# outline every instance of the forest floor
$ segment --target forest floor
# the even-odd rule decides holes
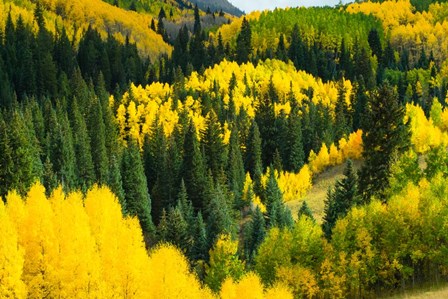
[[[318,223],[321,223],[324,215],[324,211],[325,201],[327,193],[329,187],[334,185],[336,181],[343,178],[343,172],[345,167],[345,163],[340,165],[334,166],[329,168],[315,177],[313,181],[312,189],[308,193],[303,199],[287,202],[286,204],[291,210],[295,219],[303,201],[306,201],[308,205],[312,211],[315,218]],[[356,173],[362,165],[362,160],[356,160],[352,162]]]

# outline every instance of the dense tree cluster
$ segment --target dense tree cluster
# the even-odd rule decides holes
[[[433,37],[422,40],[418,28],[428,28],[435,39],[443,41],[445,4],[431,4],[424,13],[413,11],[409,1],[355,3],[341,8],[300,8],[248,14],[210,33],[199,7],[183,7],[184,1],[166,1],[153,6],[147,1],[110,1],[117,16],[139,15],[146,27],[133,32],[105,30],[102,23],[111,25],[109,13],[75,32],[65,22],[50,24],[49,20],[81,18],[78,14],[91,5],[109,5],[79,2],[69,14],[66,2],[43,0],[30,5],[32,13],[18,4],[0,5],[5,24],[0,30],[0,198],[0,235],[6,240],[0,246],[0,275],[0,296],[63,297],[75,292],[84,297],[118,296],[168,298],[180,294],[194,298],[221,298],[367,297],[383,290],[447,277],[445,234],[437,229],[446,221],[446,198],[448,127],[446,50],[435,49]],[[345,174],[328,192],[322,220],[304,199],[319,173],[346,162]],[[134,35],[142,30],[174,44],[172,49],[148,56],[144,43]],[[181,8],[191,9],[192,22],[182,24],[178,34],[173,36],[165,26],[178,17]],[[416,35],[404,35],[402,22],[416,24],[411,31]],[[362,160],[361,169],[356,173],[351,160]],[[424,168],[419,165],[419,154],[426,154]],[[422,15],[428,15],[430,24],[423,26]],[[287,205],[299,204],[294,215]]]

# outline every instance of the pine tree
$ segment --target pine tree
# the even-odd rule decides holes
[[[266,95],[260,99],[260,102],[257,108],[255,119],[259,128],[260,134],[262,141],[262,160],[264,165],[268,165],[272,164],[273,155],[277,147],[277,139],[278,133],[277,129],[274,124],[276,120],[274,108],[274,104],[279,102],[278,95],[272,80],[272,77],[268,87],[268,91]]]
[[[248,233],[250,234],[246,236],[247,240],[248,238],[246,251],[248,252],[248,257],[251,262],[256,255],[256,251],[263,241],[267,233],[266,230],[266,225],[263,213],[261,211],[257,206],[253,213],[251,221],[249,225]]]
[[[202,132],[201,141],[202,147],[206,160],[207,168],[210,169],[214,178],[217,178],[220,173],[224,170],[227,160],[227,149],[225,146],[221,136],[222,134],[222,129],[215,112],[213,111],[214,110],[210,111],[206,121],[206,129]]]
[[[329,189],[325,203],[323,229],[327,237],[330,238],[332,230],[337,220],[346,216],[350,209],[354,206],[360,203],[360,199],[357,186],[357,178],[354,171],[352,161],[348,159],[344,173],[344,178],[337,181],[333,189]]]
[[[338,84],[338,96],[335,108],[335,125],[334,140],[339,140],[344,137],[345,139],[351,131],[351,122],[349,118],[350,115],[348,106],[346,100],[346,89],[343,80],[340,80]]]
[[[104,184],[107,182],[109,175],[107,150],[105,137],[106,135],[102,106],[100,102],[98,97],[93,97],[90,104],[90,109],[87,121],[89,131],[90,143],[92,151],[92,158],[96,180],[99,184]],[[104,86],[100,87],[105,93],[104,83],[102,75],[100,74],[99,82],[96,86]]]
[[[293,224],[293,219],[290,210],[284,205],[283,200],[283,195],[278,185],[277,180],[275,176],[274,169],[271,167],[269,170],[269,176],[264,195],[264,201],[266,205],[269,222],[269,227],[278,227],[282,228],[287,227],[291,227]]]
[[[288,119],[288,128],[286,140],[286,159],[284,164],[285,170],[291,171],[296,173],[300,171],[304,164],[305,156],[303,145],[302,134],[302,130],[301,119],[297,113],[292,112]]]
[[[186,131],[184,146],[184,156],[181,175],[185,182],[189,199],[192,201],[193,205],[196,209],[202,209],[204,206],[205,180],[206,182],[203,158],[201,153],[196,135],[196,130],[193,123],[191,122],[187,132]]]
[[[2,153],[0,156],[0,197],[4,198],[8,192],[13,186],[14,165],[13,156],[13,151],[9,135],[10,135],[9,129],[2,116],[2,113],[0,113],[0,152]]]
[[[306,201],[304,200],[298,212],[298,218],[303,217],[307,217],[315,222],[315,219],[311,210]]]
[[[250,25],[246,18],[244,16],[242,23],[241,30],[237,38],[236,45],[236,60],[239,64],[248,62],[252,51],[252,35]]]
[[[367,116],[365,130],[363,136],[363,152],[364,164],[359,173],[359,190],[364,202],[368,203],[373,196],[377,196],[384,201],[384,192],[389,186],[390,171],[392,164],[396,161],[400,154],[407,150],[409,143],[410,133],[408,124],[404,122],[404,109],[399,105],[397,95],[391,86],[385,84],[375,91],[369,99],[369,111]]]
[[[92,153],[90,145],[90,139],[87,130],[86,124],[84,119],[82,115],[79,110],[78,105],[76,98],[72,99],[71,111],[72,127],[73,135],[74,147],[77,164],[76,171],[76,175],[78,183],[78,187],[81,187],[84,192],[88,190],[95,180],[94,169],[91,152]]]
[[[183,252],[187,252],[189,248],[190,242],[190,238],[188,230],[188,223],[184,218],[182,213],[179,207],[171,208],[170,209],[167,216],[167,231],[166,240],[180,248]]]
[[[142,163],[138,146],[134,140],[130,140],[127,147],[124,151],[122,162],[122,179],[127,211],[131,216],[138,216],[143,231],[147,233],[152,233],[154,229],[151,214],[151,201],[148,190],[147,183]]]
[[[241,152],[239,139],[238,132],[236,126],[233,126],[230,137],[229,146],[229,151],[227,167],[227,176],[228,184],[230,189],[233,193],[235,198],[236,204],[241,199],[242,191],[244,186],[245,176],[245,171]]]
[[[200,34],[202,30],[201,26],[201,22],[199,13],[199,9],[196,3],[194,10],[194,24],[193,33],[196,35],[200,35]]]
[[[191,258],[193,260],[202,260],[204,261],[208,259],[209,240],[208,242],[206,225],[203,219],[201,211],[197,213],[196,220],[194,223],[194,244],[192,249]]]
[[[276,58],[283,61],[287,61],[288,57],[288,54],[286,48],[283,34],[280,34],[279,41],[276,52]]]
[[[218,183],[214,190],[211,190],[212,194],[211,199],[207,207],[207,224],[209,240],[209,245],[211,245],[215,242],[215,238],[221,234],[228,234],[232,236],[236,236],[236,226],[234,221],[232,217],[232,209],[229,205],[229,202],[224,191],[222,186]]]
[[[123,215],[127,214],[127,210],[125,198],[125,193],[123,189],[123,185],[120,166],[121,164],[119,158],[114,155],[111,158],[109,173],[108,182],[107,180],[108,185],[113,193],[116,195],[120,203],[122,210]]]
[[[257,194],[261,194],[261,188],[260,186],[261,182],[261,178],[263,171],[263,166],[261,157],[262,153],[261,146],[261,139],[259,130],[256,121],[253,121],[250,129],[246,153],[246,167],[251,175],[255,183],[255,187]]]

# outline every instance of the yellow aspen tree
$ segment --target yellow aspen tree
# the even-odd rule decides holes
[[[26,198],[26,204],[27,214],[23,222],[23,226],[18,228],[18,233],[22,235],[22,245],[25,250],[25,258],[23,274],[24,281],[28,287],[28,298],[35,298],[56,297],[55,291],[58,282],[59,258],[59,242],[58,237],[55,233],[54,222],[54,215],[50,204],[45,195],[45,190],[43,186],[39,184],[35,184],[30,190]]]
[[[24,253],[23,249],[20,245],[19,247],[17,230],[14,224],[10,219],[2,200],[0,200],[0,280],[0,298],[25,298],[27,294],[26,287],[21,278],[23,269],[24,259]]]
[[[58,277],[59,283],[56,285],[55,296],[63,298],[82,298],[103,297],[103,289],[100,262],[96,244],[90,230],[89,220],[84,207],[81,193],[71,193],[66,199],[61,188],[57,188],[49,199],[52,206],[55,218],[54,219],[55,232],[60,241],[59,252],[60,261],[59,262]]]
[[[193,299],[200,298],[214,298],[210,290],[206,288],[202,288],[200,283],[196,276],[189,271],[189,264],[186,258],[178,249],[171,245],[164,244],[153,250],[150,256],[149,266],[150,276],[149,280],[145,282],[150,285],[150,292],[148,298],[168,298],[166,299],[175,298],[189,298]]]
[[[149,259],[144,245],[142,233],[138,220],[134,218],[123,219],[120,205],[117,198],[106,188],[95,187],[88,192],[84,202],[92,233],[96,241],[96,245],[98,249],[104,283],[106,291],[104,297],[137,298],[148,297]]]

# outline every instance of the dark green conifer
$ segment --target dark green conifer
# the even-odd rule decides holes
[[[393,88],[386,83],[377,90],[373,92],[369,100],[369,107],[363,139],[363,152],[364,164],[359,173],[359,188],[360,194],[364,202],[368,204],[373,196],[377,196],[384,201],[384,192],[389,186],[390,171],[392,164],[396,161],[400,154],[407,150],[409,145],[410,133],[408,123],[404,124],[404,116],[405,112],[403,107],[399,105],[397,95]]]
[[[128,140],[128,146],[124,151],[122,162],[122,179],[127,211],[132,216],[138,216],[142,228],[145,233],[153,233],[154,228],[151,216],[151,201],[148,190],[147,183],[140,155],[140,152],[137,143],[133,140]]]

